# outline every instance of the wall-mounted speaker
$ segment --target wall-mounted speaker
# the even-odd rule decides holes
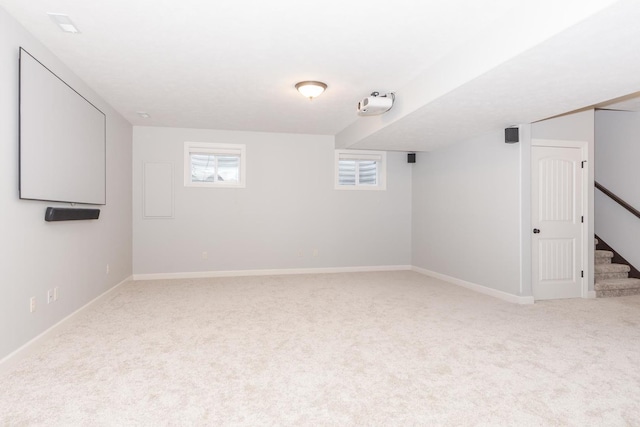
[[[408,153],[407,156],[407,162],[410,163],[416,163],[416,153]]]
[[[60,208],[48,207],[45,213],[45,221],[50,222],[56,221],[79,220],[86,220],[99,219],[100,209],[87,209],[65,208]]]
[[[513,128],[505,128],[505,143],[515,143],[519,142],[519,128],[515,127],[511,127]]]

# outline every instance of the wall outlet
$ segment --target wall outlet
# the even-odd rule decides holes
[[[304,251],[301,249],[299,249],[298,252],[298,257],[303,257],[304,255]]]
[[[201,253],[203,254],[201,255],[202,259],[208,259],[208,252],[205,251]]]
[[[106,266],[106,274],[108,275],[110,272],[110,267],[108,263]]]
[[[53,300],[56,301],[58,300],[59,292],[59,287],[55,287],[53,290]]]
[[[54,300],[54,291],[53,289],[49,289],[47,293],[47,304],[49,304],[53,302]]]
[[[313,257],[317,257],[319,253],[318,249],[313,249],[312,254]]]
[[[31,297],[30,300],[30,312],[32,313],[36,311],[36,297]]]

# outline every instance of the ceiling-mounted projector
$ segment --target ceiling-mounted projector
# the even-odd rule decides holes
[[[365,98],[358,103],[357,108],[358,115],[363,116],[379,115],[386,112],[392,108],[395,97],[394,93],[392,92],[382,95],[377,92],[372,92],[370,96]]]

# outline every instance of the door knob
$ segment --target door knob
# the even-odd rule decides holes
[[[539,234],[540,232],[541,231],[537,228],[534,228],[533,231],[534,234]]]

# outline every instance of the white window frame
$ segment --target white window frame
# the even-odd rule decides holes
[[[340,190],[354,190],[358,191],[362,190],[377,191],[386,190],[386,165],[387,161],[386,156],[386,152],[382,151],[348,150],[335,150],[335,160],[334,164],[335,168],[334,177],[334,181],[335,189]],[[357,183],[358,174],[356,173],[356,185],[341,185],[339,182],[339,160],[376,160],[378,163],[377,173],[378,171],[377,181],[377,185],[361,184]]]
[[[246,146],[243,144],[231,144],[203,142],[184,142],[184,187],[190,187],[213,188],[246,188]],[[193,182],[191,174],[191,153],[200,153],[218,155],[231,154],[239,156],[240,160],[239,181],[237,182],[218,181],[212,182]]]

